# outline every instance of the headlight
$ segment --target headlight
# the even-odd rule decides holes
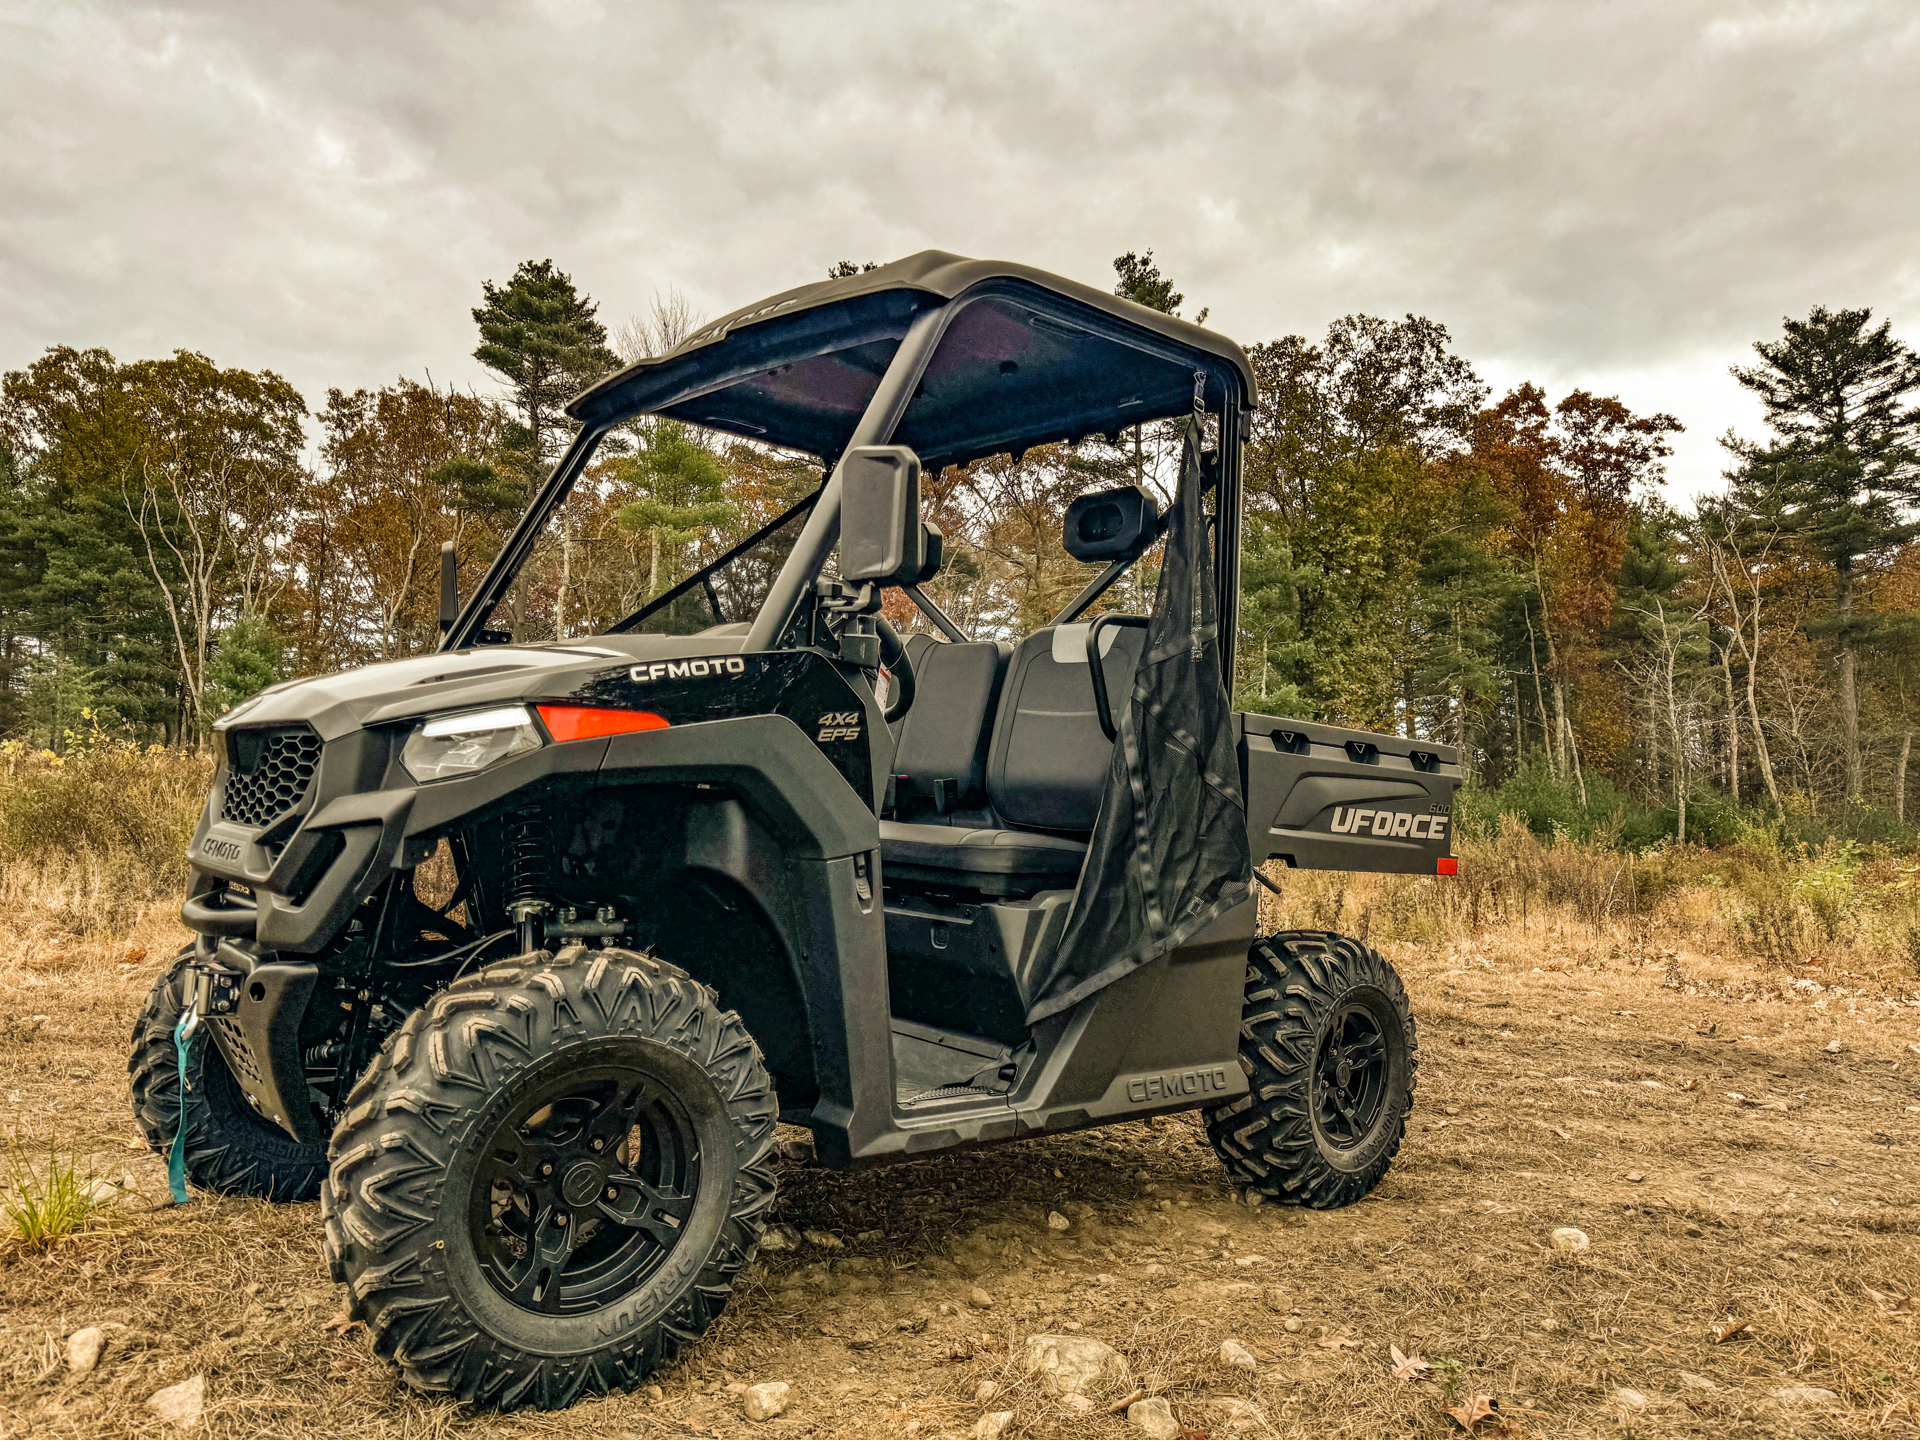
[[[440,717],[427,721],[405,742],[401,764],[418,782],[476,773],[509,757],[539,748],[543,743],[529,711],[522,705]]]

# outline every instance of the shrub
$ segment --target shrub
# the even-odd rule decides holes
[[[93,1229],[96,1218],[111,1202],[95,1198],[96,1179],[89,1173],[83,1173],[77,1156],[61,1159],[50,1146],[44,1170],[37,1171],[16,1149],[9,1148],[10,1195],[0,1210],[9,1225],[12,1240],[25,1250],[46,1250],[83,1231]]]
[[[96,737],[61,757],[14,742],[0,743],[0,858],[32,862],[86,857],[131,863],[177,884],[184,870],[184,851],[204,800],[211,772],[211,760],[197,753],[142,746],[122,739]]]

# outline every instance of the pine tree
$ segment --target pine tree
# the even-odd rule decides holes
[[[1834,572],[1835,600],[1829,624],[1836,646],[1843,756],[1849,797],[1862,792],[1862,764],[1856,674],[1858,651],[1888,637],[1876,617],[1855,614],[1855,587],[1865,562],[1887,555],[1917,534],[1912,512],[1921,458],[1917,454],[1918,410],[1901,402],[1921,381],[1916,353],[1892,335],[1890,321],[1870,330],[1868,309],[1833,311],[1817,305],[1806,321],[1784,320],[1784,339],[1754,343],[1763,364],[1731,370],[1738,382],[1761,397],[1775,442],[1765,448],[1728,440],[1744,466],[1739,485],[1783,504],[1793,530]]]
[[[482,337],[473,356],[505,381],[526,431],[524,457],[530,481],[552,461],[569,429],[562,408],[572,396],[620,362],[607,346],[607,333],[590,298],[578,293],[571,278],[548,260],[522,262],[506,287],[483,281],[484,304],[471,312]]]
[[[728,475],[718,459],[697,441],[688,425],[663,419],[648,427],[635,454],[617,464],[616,474],[640,496],[617,512],[617,523],[624,529],[644,532],[649,540],[649,575],[646,596],[649,600],[682,577],[679,559],[686,546],[737,520],[737,509],[724,495]]]

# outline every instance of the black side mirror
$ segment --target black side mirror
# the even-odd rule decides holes
[[[452,629],[459,610],[457,575],[457,559],[455,543],[451,540],[442,543],[440,557],[439,629],[443,635]]]
[[[870,446],[849,450],[841,462],[841,581],[855,585],[902,585],[915,583],[925,563],[923,532],[920,521],[920,462],[912,449],[903,446]]]
[[[921,527],[923,540],[923,564],[915,579],[915,584],[924,584],[935,578],[940,572],[944,559],[944,544],[942,531],[931,523],[923,522]]]
[[[1133,559],[1153,544],[1159,517],[1158,506],[1153,496],[1139,486],[1127,486],[1082,496],[1069,505],[1064,525],[1063,547],[1077,560],[1093,562]]]

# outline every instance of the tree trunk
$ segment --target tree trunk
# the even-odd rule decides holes
[[[1530,639],[1530,656],[1544,748],[1552,778],[1558,781],[1561,777],[1556,761],[1556,738],[1551,731],[1543,689],[1539,659],[1529,607],[1524,606],[1524,614]]]
[[[1727,709],[1728,743],[1727,757],[1730,796],[1737,806],[1741,801],[1740,783],[1739,720],[1731,672],[1731,661],[1726,649],[1722,647],[1721,654]]]
[[[1840,619],[1839,640],[1840,708],[1847,795],[1852,800],[1862,795],[1862,767],[1855,682],[1855,655],[1849,632],[1852,604],[1853,578],[1851,569],[1842,569],[1839,574],[1838,614]]]

